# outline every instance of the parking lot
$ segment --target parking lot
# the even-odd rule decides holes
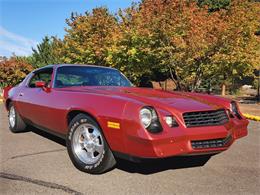
[[[204,166],[199,166],[194,159],[176,158],[145,164],[136,164],[121,160],[119,160],[118,166],[110,172],[100,175],[91,175],[78,171],[71,163],[64,145],[64,141],[35,129],[28,129],[29,131],[25,133],[13,134],[8,129],[7,113],[4,109],[4,105],[0,103],[0,170],[0,194],[34,194],[38,193],[43,194],[258,194],[260,190],[260,123],[251,121],[249,127],[249,135],[233,144],[229,150],[220,154],[213,156]]]

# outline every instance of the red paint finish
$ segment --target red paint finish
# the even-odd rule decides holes
[[[6,86],[8,87],[4,87],[3,90],[3,98],[6,99],[8,98],[8,94],[9,90],[13,87],[10,86]]]
[[[211,126],[204,126],[187,128],[184,122],[183,113],[188,112],[215,110],[220,109],[230,110],[230,100],[224,98],[202,94],[194,93],[169,92],[158,90],[132,87],[88,86],[54,88],[54,81],[56,70],[60,65],[54,65],[51,83],[49,88],[44,87],[40,88],[31,88],[26,85],[32,76],[32,73],[19,85],[10,90],[6,99],[14,102],[17,109],[21,116],[35,124],[60,134],[66,135],[68,130],[68,114],[73,111],[85,112],[92,116],[99,124],[111,149],[115,151],[139,157],[156,158],[167,157],[177,155],[204,154],[212,152],[217,153],[228,149],[233,142],[239,138],[247,135],[247,129],[248,121],[241,115],[242,119],[235,116],[233,118],[229,117],[229,121],[225,125]],[[152,106],[156,111],[163,129],[161,133],[150,133],[140,124],[139,113],[140,109],[145,106]],[[228,136],[232,136],[231,141],[223,147],[203,149],[193,149],[190,141],[226,138]],[[163,119],[164,117],[170,115],[174,116],[179,126],[177,127],[169,127]],[[120,129],[112,128],[107,126],[108,121],[114,122],[120,124]]]

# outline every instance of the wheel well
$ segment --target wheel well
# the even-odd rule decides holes
[[[7,99],[5,105],[6,109],[9,110],[9,106],[11,102],[11,99]]]
[[[85,114],[92,118],[97,124],[99,127],[103,135],[105,140],[107,141],[108,145],[108,146],[111,150],[110,145],[107,139],[106,138],[106,137],[100,124],[94,116],[87,112],[80,110],[74,110],[70,111],[67,115],[67,123],[68,127],[71,121],[76,115],[81,114]]]
[[[90,114],[87,112],[80,110],[73,110],[71,111],[67,114],[67,125],[69,126],[70,123],[73,118],[79,114],[86,114],[87,115],[97,122],[98,126],[99,124],[95,117],[94,117]]]

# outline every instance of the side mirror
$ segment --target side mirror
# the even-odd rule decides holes
[[[44,88],[46,85],[47,84],[43,81],[36,81],[35,83],[35,87],[42,88]]]

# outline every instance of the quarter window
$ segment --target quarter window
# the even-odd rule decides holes
[[[35,86],[35,83],[38,81],[44,81],[46,84],[46,86],[49,86],[50,84],[53,70],[51,69],[46,69],[44,70],[39,71],[41,72],[36,72],[32,77],[30,81],[28,86],[32,88],[36,87]]]

